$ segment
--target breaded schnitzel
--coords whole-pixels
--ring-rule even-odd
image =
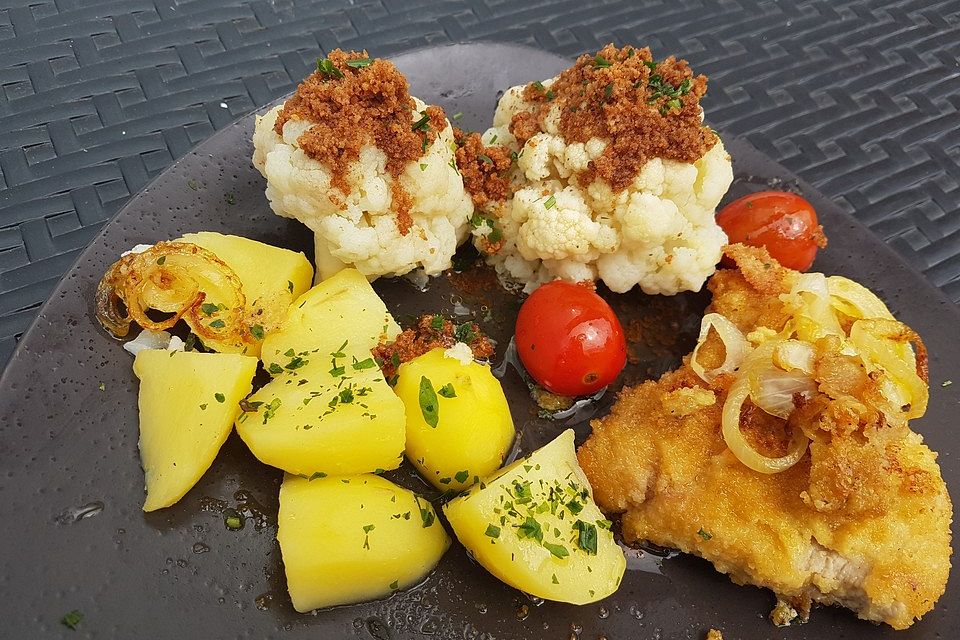
[[[602,509],[609,514],[622,514],[622,533],[627,542],[647,541],[702,556],[736,582],[773,589],[780,600],[773,621],[784,624],[798,612],[805,617],[812,602],[845,605],[860,617],[904,630],[930,609],[944,592],[950,567],[952,506],[934,454],[907,424],[907,418],[922,410],[908,401],[898,407],[891,405],[893,374],[860,357],[843,336],[853,332],[854,319],[838,312],[841,335],[824,335],[798,351],[809,354],[811,386],[806,393],[795,393],[783,420],[746,401],[739,416],[739,429],[748,445],[769,460],[789,455],[796,436],[808,444],[798,461],[782,472],[761,473],[747,466],[728,446],[722,427],[723,408],[741,371],[722,372],[708,382],[695,372],[688,355],[680,369],[622,392],[609,415],[592,423],[593,433],[577,454]],[[775,333],[786,335],[804,319],[786,303],[799,275],[776,264],[765,251],[736,246],[727,249],[739,268],[719,271],[708,284],[714,298],[707,312],[725,315],[750,341],[755,354],[762,349],[757,343]],[[730,347],[713,331],[703,341],[696,360],[714,367],[723,362]],[[924,355],[918,347],[917,370],[926,394]]]

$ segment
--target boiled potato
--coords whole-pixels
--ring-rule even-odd
[[[567,430],[550,443],[475,486],[464,496],[454,499],[443,509],[458,538],[480,563],[502,581],[527,593],[546,599],[584,605],[604,598],[617,590],[627,563],[603,515],[593,500],[591,488],[576,459],[573,430]]]
[[[307,612],[317,608],[358,602],[378,598],[418,583],[435,566],[451,543],[429,502],[381,477],[367,474],[342,478],[305,479],[287,475],[281,487],[277,537],[280,545],[290,595],[295,609],[300,612]]]
[[[257,358],[245,355],[190,352],[171,352],[151,349],[138,352],[134,364],[134,372],[140,380],[139,400],[140,428],[139,445],[147,492],[143,510],[151,511],[174,504],[192,488],[211,464],[241,411],[238,403],[250,392],[257,365]]]
[[[245,354],[259,356],[262,338],[278,327],[286,314],[289,304],[310,288],[313,276],[313,269],[309,261],[303,254],[238,236],[209,232],[184,234],[180,241],[195,244],[212,252],[235,272],[241,283],[252,330],[251,335],[253,339],[247,344]],[[218,350],[231,351],[236,350],[210,341],[209,346]],[[207,303],[214,304],[220,303],[215,296],[208,296]]]
[[[402,460],[405,437],[404,428],[405,420],[403,404],[386,383],[380,370],[367,355],[370,368],[355,369],[347,358],[332,358],[330,354],[310,354],[294,356],[305,362],[303,366],[278,376],[250,397],[245,406],[250,410],[237,418],[236,429],[253,454],[264,463],[303,476],[356,474],[397,468]],[[344,368],[342,375],[334,376],[330,373],[332,359]]]
[[[406,411],[406,455],[427,479],[438,488],[459,490],[490,474],[501,466],[515,434],[509,407],[499,381],[492,375],[489,366],[473,362],[463,363],[457,358],[445,356],[444,349],[438,348],[401,365],[394,390],[404,403]]]
[[[370,349],[378,344],[382,338],[394,338],[401,330],[364,276],[354,269],[344,269],[306,292],[291,304],[280,329],[268,335],[264,341],[261,358],[268,369],[283,367],[290,359],[285,353],[315,352],[322,355],[338,352],[363,360],[370,356]]]

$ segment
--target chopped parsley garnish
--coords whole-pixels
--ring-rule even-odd
[[[196,179],[191,179],[187,181],[187,185],[190,189],[195,191],[199,189],[199,185]]]
[[[362,370],[366,369],[375,368],[377,365],[374,359],[372,357],[364,360],[352,363],[352,368],[355,370]]]
[[[84,615],[78,610],[72,610],[63,616],[60,621],[62,625],[72,630],[76,630],[80,622],[84,619]]]
[[[332,62],[329,58],[322,58],[324,59],[317,58],[317,64],[318,72],[330,78],[340,79],[344,77],[344,75]]]
[[[566,504],[567,509],[571,512],[572,515],[577,515],[583,510],[583,505],[575,499]]]
[[[199,405],[199,408],[204,411],[205,411],[208,405],[206,404],[208,403],[203,403]]]
[[[559,584],[559,581],[556,575],[557,574],[552,574],[552,583],[555,584]]]
[[[321,479],[327,477],[327,474],[323,472],[314,472],[311,476],[307,478],[308,481],[312,481],[316,479]]]
[[[346,62],[347,66],[357,69],[364,68],[372,64],[374,60],[370,58],[361,58],[357,59],[349,60]]]
[[[448,383],[439,389],[438,394],[443,397],[448,398],[453,398],[458,397],[452,383]]]
[[[703,540],[708,541],[714,536],[702,528],[700,528],[697,533]]]
[[[464,483],[469,477],[469,472],[466,470],[462,470],[457,472],[454,476],[455,480],[460,483]]]
[[[390,589],[393,590],[398,590],[398,580],[394,580],[389,586]]]
[[[612,96],[613,92],[613,88],[612,83],[608,83],[604,88],[604,99],[608,99]]]
[[[349,404],[353,402],[354,398],[354,394],[352,389],[348,387],[349,388],[342,389],[339,394],[339,400],[341,404]]]
[[[473,323],[469,322],[465,322],[455,327],[454,336],[457,341],[467,343],[473,342],[479,335],[473,330]]]
[[[419,165],[420,169],[422,172],[425,171],[428,165],[424,163],[420,163]]]
[[[524,522],[518,526],[517,535],[522,539],[534,539],[539,542],[543,542],[543,533],[540,523],[532,516],[527,516]]]
[[[452,117],[453,120],[458,120],[462,118],[464,114],[461,112],[455,113]]]
[[[300,368],[310,362],[301,356],[296,356],[291,359],[291,361],[284,366],[288,370],[294,370]]]
[[[565,546],[559,544],[544,542],[543,541],[542,546],[548,550],[554,557],[562,559],[563,558],[569,556],[569,552]]]
[[[235,531],[243,528],[244,522],[243,516],[234,509],[228,509],[224,511],[224,523],[227,529]]]
[[[207,325],[212,328],[221,328],[225,327],[225,322],[221,319],[217,319],[213,321]]]
[[[239,401],[239,406],[243,412],[256,412],[264,403],[261,401],[253,401],[253,402],[243,399]]]
[[[415,501],[418,507],[422,523],[422,528],[429,528],[435,523],[435,516],[433,511],[430,507],[428,502],[427,507],[421,506],[420,497],[415,494]],[[409,519],[406,513],[405,515],[405,519]]]
[[[203,303],[201,306],[201,310],[204,314],[209,316],[217,312],[219,309],[217,305],[212,303]]]
[[[431,381],[426,376],[421,376],[419,388],[419,403],[422,415],[426,423],[433,428],[437,428],[439,419],[438,412],[438,399]]]
[[[545,93],[545,97],[548,102],[553,100],[555,97],[555,93],[551,90],[547,90]]]
[[[156,260],[156,264],[160,266],[161,266],[165,263],[166,257],[167,256],[161,256]]]
[[[495,164],[492,158],[485,154],[479,154],[478,157],[481,161],[485,163],[490,165],[494,165]]]
[[[532,86],[539,91],[544,92],[545,88],[541,81],[536,81],[532,83]]]
[[[263,340],[265,334],[263,326],[258,324],[250,326],[250,332],[252,336],[258,340]]]
[[[444,327],[444,320],[442,316],[438,315],[434,315],[431,319],[430,324],[431,329],[437,331],[441,331]]]
[[[549,210],[550,209],[556,206],[556,199],[554,195],[551,195],[544,203],[544,208]]]
[[[225,201],[227,205],[232,206],[236,204],[236,198],[234,194],[232,193],[227,193],[225,196]]]
[[[287,282],[287,286],[288,292],[292,294],[294,290],[294,286],[293,282],[288,280]]]
[[[488,524],[487,529],[486,527],[485,535],[492,538],[499,538],[501,532],[501,528],[492,524]]]
[[[585,522],[581,520],[577,520],[574,525],[574,529],[578,531],[577,543],[579,548],[591,555],[596,555],[598,546],[598,534],[597,527],[593,524]]]
[[[271,363],[268,370],[271,374],[279,374],[283,372],[283,368],[279,364],[275,363]]]
[[[422,117],[415,122],[412,126],[412,131],[426,131],[430,128],[429,125],[430,118],[429,114],[422,114]]]
[[[217,392],[214,396],[218,403],[223,403],[225,402],[225,398],[224,394]]]
[[[375,529],[375,525],[371,524],[363,525],[363,530],[365,534],[365,540],[364,538],[363,548],[368,550],[370,549],[369,542],[369,532]]]
[[[274,398],[271,402],[267,404],[263,416],[263,425],[267,424],[268,420],[272,418],[280,407],[282,403],[281,398]]]
[[[612,66],[612,63],[601,56],[597,55],[594,59],[592,64],[596,68],[608,68]]]

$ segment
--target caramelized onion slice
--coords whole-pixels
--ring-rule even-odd
[[[722,374],[734,372],[743,362],[750,349],[750,344],[739,329],[726,317],[717,313],[709,313],[702,318],[700,331],[697,344],[691,355],[690,366],[697,375],[706,382],[710,383]],[[724,362],[718,367],[706,371],[698,360],[698,354],[701,347],[705,342],[710,332],[711,326],[724,344],[725,354]]]
[[[927,351],[919,335],[909,327],[895,320],[873,318],[857,320],[852,326],[850,332],[850,341],[855,346],[868,367],[879,368],[883,371],[897,390],[890,399],[898,402],[902,418],[911,419],[919,417],[925,413],[929,396]],[[916,355],[909,348],[910,357],[904,357],[904,346],[913,345]]]
[[[722,410],[722,433],[727,446],[738,460],[751,469],[760,473],[771,474],[787,470],[799,461],[806,451],[809,440],[799,428],[793,431],[787,454],[783,457],[773,458],[761,454],[747,442],[740,428],[740,420],[742,407],[750,394],[750,383],[747,376],[741,376],[730,388]]]
[[[132,322],[152,332],[172,328],[182,317],[201,339],[218,350],[239,350],[249,339],[246,318],[246,302],[241,283],[235,272],[212,252],[196,245],[182,242],[159,242],[142,252],[125,255],[108,269],[98,286],[95,300],[97,317],[103,327],[117,337],[126,337]],[[149,309],[169,315],[161,320],[153,320],[148,315]]]

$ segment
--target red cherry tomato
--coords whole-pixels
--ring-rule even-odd
[[[594,393],[612,382],[624,367],[626,360],[626,343],[622,327],[613,310],[598,294],[583,286],[562,281],[555,281],[537,288],[523,304],[519,312],[516,325],[516,345],[521,361],[533,378],[550,392],[565,396],[576,396]]]
[[[818,249],[826,246],[826,240],[814,209],[805,199],[792,193],[773,191],[764,191],[750,194],[738,199],[724,207],[717,216],[717,222],[727,234],[730,242],[765,247],[773,257],[784,266],[799,271],[806,271],[812,265]]]

